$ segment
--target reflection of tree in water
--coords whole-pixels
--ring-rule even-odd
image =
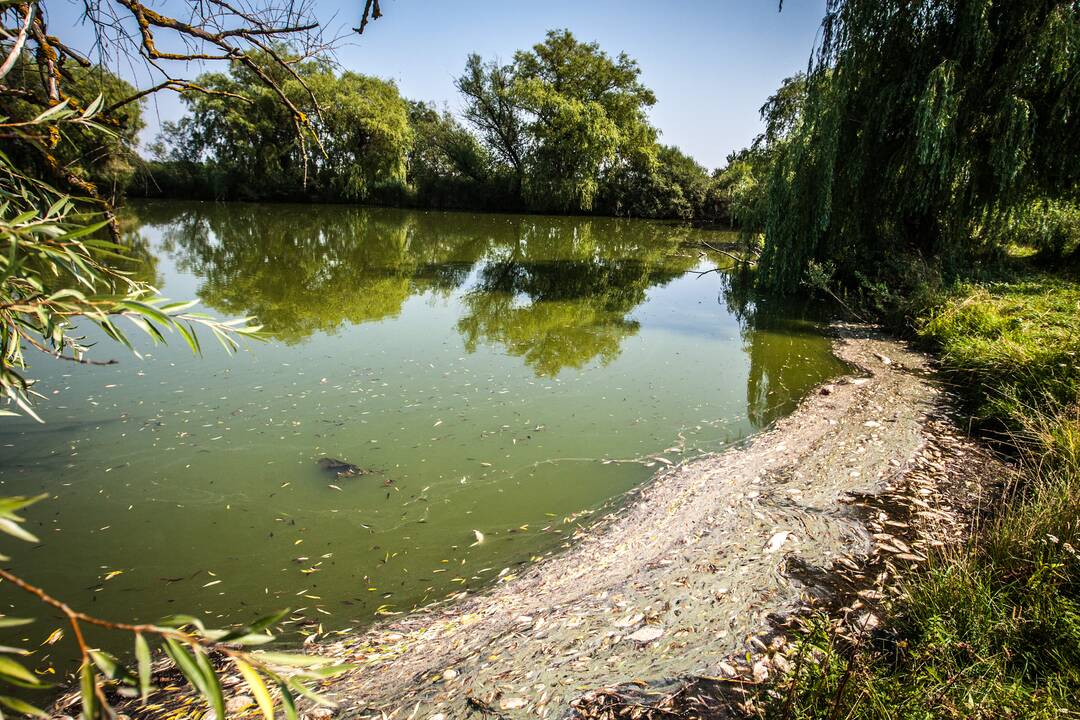
[[[645,300],[647,288],[668,282],[695,265],[694,256],[678,254],[679,240],[673,232],[650,225],[591,220],[550,219],[522,221],[514,243],[495,247],[482,268],[478,282],[465,298],[466,315],[457,323],[470,353],[482,342],[501,345],[512,355],[523,357],[538,375],[554,376],[567,367],[579,368],[596,359],[606,364],[618,357],[623,339],[637,333],[639,324],[626,316]]]
[[[638,324],[627,317],[645,298],[648,288],[676,278],[696,263],[695,253],[680,251],[681,231],[653,224],[602,219],[550,218],[452,213],[422,213],[323,206],[158,203],[139,206],[139,216],[146,224],[162,226],[166,249],[177,254],[179,267],[200,277],[199,298],[220,313],[257,316],[271,336],[289,343],[301,341],[315,331],[332,332],[345,323],[356,324],[395,316],[410,296],[426,292],[449,293],[465,285],[479,262],[478,282],[464,298],[465,314],[457,326],[470,353],[482,344],[499,345],[527,362],[539,375],[554,375],[566,367],[580,367],[597,358],[606,364],[618,356],[622,341],[637,332]]]
[[[123,213],[119,219],[120,238],[119,243],[123,248],[120,252],[124,258],[110,258],[109,263],[114,268],[127,274],[134,280],[147,283],[155,287],[160,287],[161,279],[158,269],[158,257],[152,252],[150,244],[140,231],[139,220],[130,213]]]
[[[830,361],[820,351],[821,344],[825,342],[815,322],[815,317],[821,317],[820,309],[806,304],[796,305],[784,299],[755,293],[752,276],[746,273],[734,272],[722,275],[722,299],[728,311],[738,319],[745,352],[750,364],[747,382],[747,416],[755,428],[763,428],[791,411],[808,390],[823,377],[821,363]],[[840,361],[834,361],[838,370]]]
[[[166,249],[179,251],[178,267],[203,278],[198,293],[202,302],[225,314],[257,316],[269,335],[289,343],[299,342],[315,331],[333,332],[345,323],[356,324],[396,316],[406,298],[426,290],[445,292],[455,289],[467,276],[472,259],[481,252],[472,234],[436,232],[416,214],[334,207],[233,205],[227,207],[199,205],[173,216],[165,226]]]

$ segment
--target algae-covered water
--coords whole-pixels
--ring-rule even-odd
[[[501,573],[566,543],[575,526],[668,463],[740,441],[791,409],[809,388],[841,370],[807,311],[755,300],[735,275],[708,271],[729,261],[706,246],[730,241],[724,234],[644,221],[396,211],[345,207],[157,202],[133,205],[124,226],[142,261],[138,270],[171,298],[199,297],[206,310],[220,316],[257,315],[270,338],[229,357],[206,336],[204,357],[194,357],[179,338],[168,346],[140,345],[141,360],[104,341],[93,357],[120,361],[107,367],[86,367],[38,357],[32,367],[46,425],[5,417],[0,425],[0,493],[7,495],[49,493],[50,498],[25,512],[39,546],[3,541],[9,568],[89,612],[117,619],[149,620],[184,611],[220,626],[290,606],[299,632],[349,628],[492,582]],[[33,625],[8,631],[4,640],[37,646],[59,625],[13,590],[0,588],[7,612],[44,618]],[[340,479],[317,464],[328,456],[373,472]],[[40,662],[62,651],[62,644],[37,651]]]

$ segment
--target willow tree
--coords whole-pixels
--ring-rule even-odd
[[[790,290],[803,280],[811,264],[834,268],[840,281],[856,281],[862,273],[884,276],[887,261],[906,254],[952,262],[994,245],[1016,213],[1039,198],[1075,201],[1080,177],[1080,124],[1075,116],[1080,108],[1080,4],[1073,0],[828,0],[819,46],[810,64],[801,113],[774,165],[767,192],[766,244],[762,259],[762,282],[771,289]]]

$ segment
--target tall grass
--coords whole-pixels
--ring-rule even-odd
[[[1002,506],[965,546],[940,552],[920,571],[902,580],[901,596],[889,606],[883,630],[867,642],[843,644],[825,623],[815,624],[801,642],[819,661],[803,664],[778,687],[764,706],[767,717],[802,718],[1080,718],[1080,283],[1059,277],[1029,276],[1023,282],[959,285],[921,314],[916,329],[940,359],[944,375],[963,391],[982,429],[1017,458],[1024,481],[1001,500]]]

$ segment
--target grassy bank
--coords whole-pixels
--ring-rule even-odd
[[[803,640],[821,650],[821,663],[806,663],[775,688],[765,708],[767,718],[1080,718],[1080,280],[1026,273],[1023,280],[957,285],[918,314],[917,332],[940,359],[945,375],[967,399],[979,430],[1016,457],[1023,469],[1023,482],[1012,490],[966,546],[943,553],[903,583],[902,596],[890,606],[883,631],[854,647],[841,644],[825,629],[813,631]]]

